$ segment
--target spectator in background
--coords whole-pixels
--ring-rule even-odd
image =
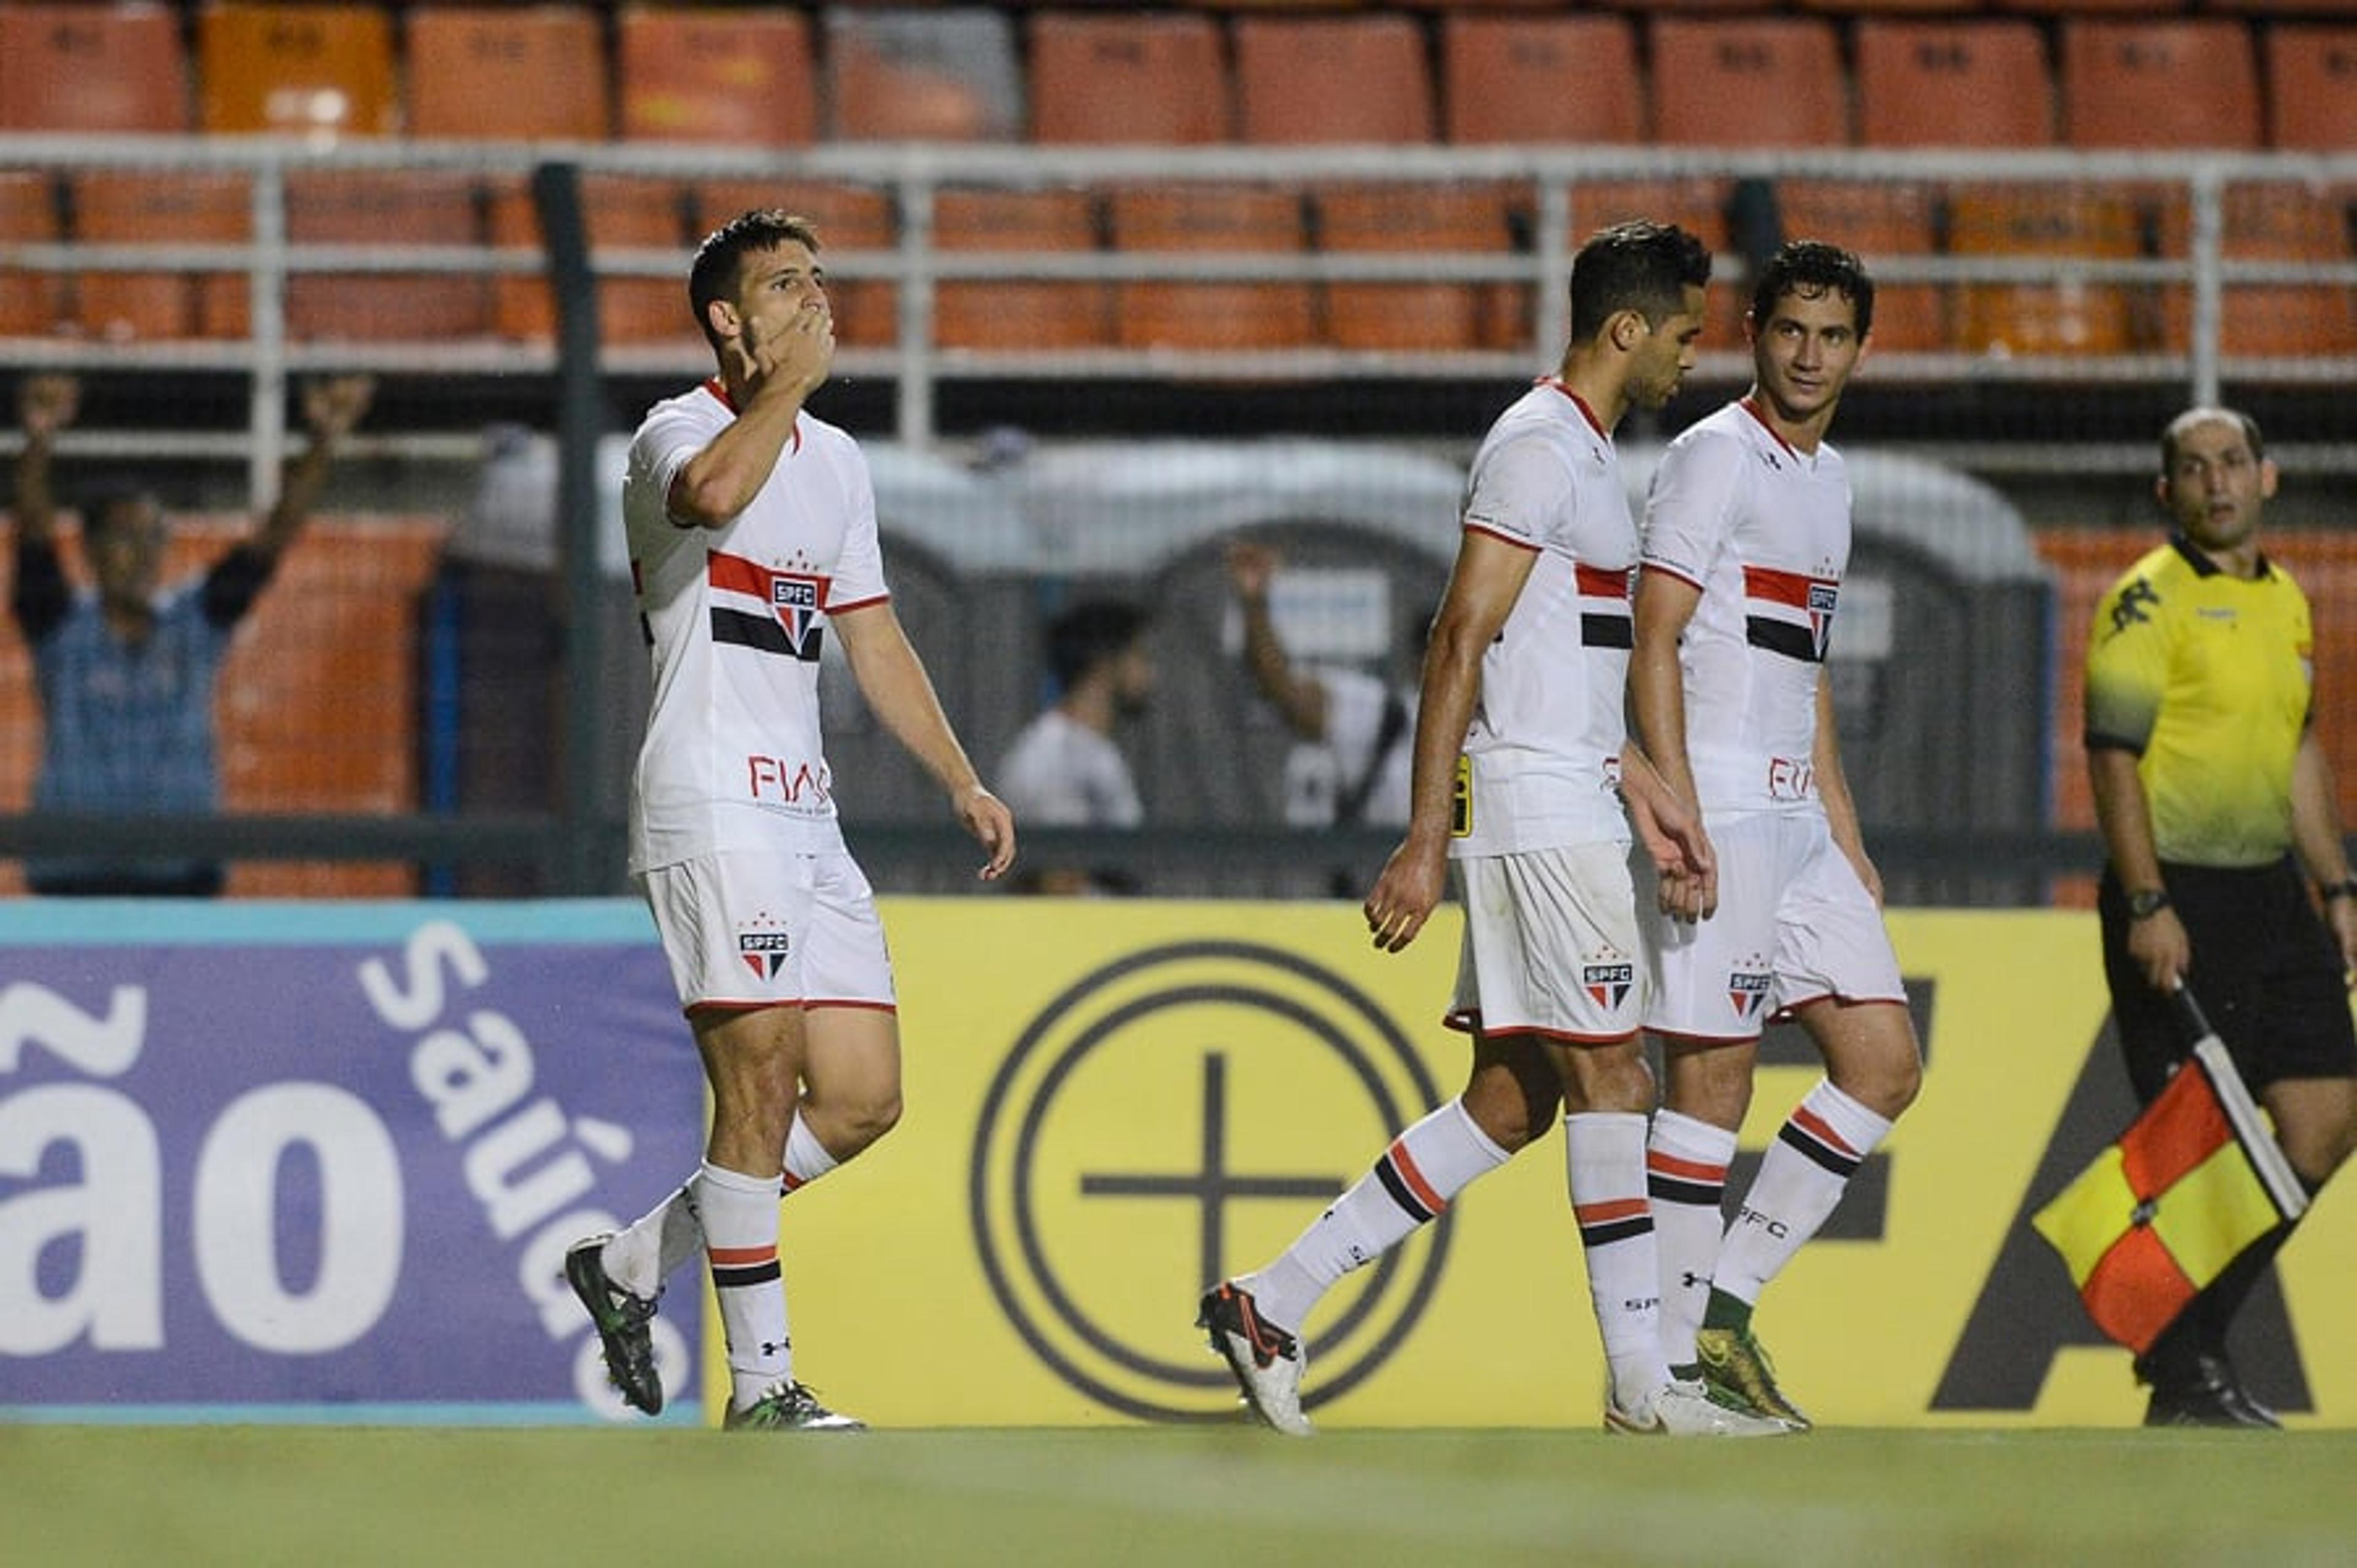
[[[1404,826],[1407,823],[1413,736],[1419,692],[1414,684],[1390,684],[1378,676],[1340,664],[1294,664],[1280,639],[1269,607],[1270,585],[1282,562],[1273,548],[1242,540],[1229,547],[1227,565],[1243,616],[1245,662],[1256,688],[1300,740],[1286,768],[1284,812],[1286,824],[1297,827]]]
[[[30,646],[45,728],[44,755],[33,800],[37,810],[125,815],[202,815],[217,811],[221,800],[215,736],[215,687],[233,631],[259,597],[321,492],[338,445],[366,413],[373,394],[373,381],[358,375],[322,381],[307,388],[301,402],[309,444],[285,469],[277,499],[259,530],[223,554],[203,575],[159,587],[168,529],[159,500],[146,491],[118,486],[94,491],[82,509],[84,553],[94,583],[77,591],[68,584],[56,541],[50,461],[55,439],[78,415],[81,388],[69,375],[27,378],[18,395],[24,443],[17,470],[16,567],[12,610]],[[34,892],[53,895],[215,896],[223,888],[224,868],[218,863],[190,858],[128,863],[81,856],[34,860],[26,870]]]
[[[1145,639],[1149,615],[1138,606],[1114,600],[1085,600],[1069,607],[1049,624],[1046,636],[1048,662],[1060,695],[1019,732],[998,769],[1003,797],[1027,824],[1050,828],[1135,829],[1143,825],[1144,811],[1130,766],[1112,736],[1117,724],[1142,713],[1152,695],[1156,671]],[[1049,868],[1032,873],[1019,885],[1027,890],[1053,893],[1134,891],[1135,879],[1121,872]]]
[[[2357,1146],[2357,1051],[2346,992],[2357,966],[2357,879],[2352,876],[2333,773],[2317,733],[2311,610],[2298,583],[2261,548],[2261,516],[2279,480],[2255,420],[2231,408],[2198,407],[2179,414],[2163,432],[2156,493],[2173,532],[2116,582],[2096,607],[2086,665],[2084,744],[2106,861],[2098,896],[2104,967],[2126,1065],[2138,1101],[2150,1104],[2189,1052],[2168,996],[2182,983],[2194,990],[2247,1086],[2266,1110],[2287,1160],[2314,1195]],[[2246,1251],[2203,1289],[2134,1366],[2150,1391],[2145,1424],[2274,1428],[2276,1416],[2244,1389],[2226,1346],[2233,1319],[2294,1227],[2285,1224]]]

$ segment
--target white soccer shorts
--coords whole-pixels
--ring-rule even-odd
[[[651,869],[637,878],[656,923],[683,1008],[743,1009],[772,1005],[849,1005],[893,1008],[897,1003],[889,954],[869,882],[850,854],[734,851]]]
[[[1642,1017],[1642,968],[1627,851],[1619,843],[1602,843],[1469,858],[1456,861],[1465,915],[1459,969],[1448,1026],[1491,1035],[1530,1031],[1566,1044],[1616,1042],[1634,1034]]]
[[[1646,1026],[1665,1035],[1701,1040],[1756,1040],[1769,1021],[1795,1006],[1829,995],[1848,1002],[1905,1002],[1900,967],[1879,909],[1819,812],[1753,813],[1708,824],[1718,869],[1718,906],[1713,917],[1698,922],[1678,922],[1657,911],[1649,865],[1637,870],[1651,979]]]

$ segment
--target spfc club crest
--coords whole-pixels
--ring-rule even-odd
[[[1770,984],[1770,976],[1764,972],[1733,972],[1727,978],[1727,994],[1734,1015],[1738,1021],[1748,1023],[1758,1018],[1764,1008]]]
[[[1585,963],[1582,968],[1581,982],[1587,993],[1600,1006],[1616,1011],[1623,1005],[1634,983],[1634,966],[1625,959]]]
[[[791,951],[791,938],[785,930],[771,929],[758,929],[740,931],[738,938],[740,959],[757,978],[766,983],[774,980],[786,963]]]

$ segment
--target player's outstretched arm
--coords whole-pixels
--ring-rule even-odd
[[[304,451],[285,465],[276,499],[251,546],[274,562],[291,545],[307,521],[324,489],[326,479],[342,441],[356,427],[373,400],[374,379],[364,375],[346,375],[312,382],[303,390],[303,409],[308,441]]]

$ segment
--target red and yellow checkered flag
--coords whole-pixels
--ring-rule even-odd
[[[2036,1229],[2061,1253],[2093,1320],[2111,1338],[2142,1355],[2201,1289],[2256,1240],[2303,1213],[2309,1199],[2219,1040],[2188,991],[2175,993],[2195,1045],[2187,1062],[2113,1145],[2031,1219]]]

